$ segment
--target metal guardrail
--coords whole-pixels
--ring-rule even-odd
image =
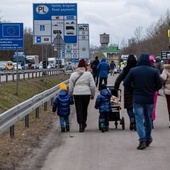
[[[21,103],[6,111],[0,115],[0,134],[1,134],[9,128],[10,128],[10,136],[13,137],[14,135],[14,125],[20,120],[25,117],[25,126],[28,127],[29,127],[29,115],[32,111],[36,110],[36,118],[39,117],[39,107],[44,104],[44,110],[47,110],[47,103],[49,100],[53,100],[54,97],[58,94],[59,90],[59,85],[56,86],[41,93],[36,95],[33,97]],[[70,80],[63,81],[68,85],[69,81]]]
[[[48,75],[55,75],[61,72],[65,73],[62,71],[64,70],[52,69],[35,69],[31,70],[18,70],[18,74],[17,71],[0,71],[0,83],[2,82],[15,81],[17,79],[17,75],[18,75],[18,79],[21,80],[25,79],[34,78],[42,77],[45,72]]]

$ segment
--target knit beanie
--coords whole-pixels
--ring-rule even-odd
[[[149,56],[149,59],[152,64],[155,62],[154,56],[150,55],[152,56]]]
[[[86,61],[83,59],[82,58],[79,62],[78,67],[86,67]]]
[[[59,86],[60,90],[67,90],[67,85],[63,82],[62,84],[61,82]]]

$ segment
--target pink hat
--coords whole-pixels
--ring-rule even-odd
[[[154,56],[150,55],[152,56],[149,56],[149,59],[152,64],[156,61],[155,60]]]

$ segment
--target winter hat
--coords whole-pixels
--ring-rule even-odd
[[[152,64],[155,62],[154,56],[150,55],[152,56],[149,56],[149,59]]]
[[[67,85],[63,82],[62,84],[61,82],[59,86],[60,90],[67,90]]]
[[[168,64],[170,64],[170,57],[168,60]]]
[[[106,84],[101,84],[100,88],[101,86],[101,90],[106,89],[107,88]]]
[[[86,67],[86,61],[83,59],[82,58],[79,62],[78,67]]]

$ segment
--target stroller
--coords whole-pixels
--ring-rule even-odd
[[[107,87],[111,92],[113,96],[111,98],[111,111],[109,115],[109,121],[115,121],[115,127],[117,130],[118,126],[118,121],[122,127],[123,131],[125,128],[125,120],[123,116],[122,118],[121,111],[121,93],[122,93],[121,89],[118,89],[118,91],[113,88],[115,87],[111,85],[107,85]]]

